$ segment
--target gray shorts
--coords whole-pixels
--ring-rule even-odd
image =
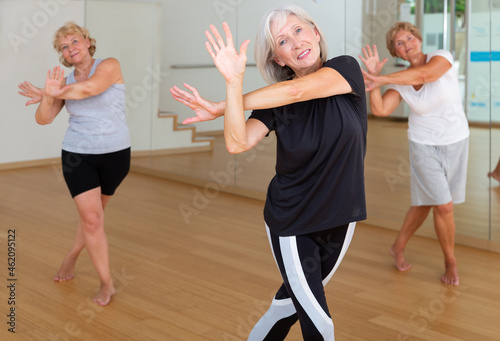
[[[409,140],[409,145],[411,172],[411,206],[443,205],[451,201],[455,204],[463,203],[465,199],[468,160],[469,138],[450,145],[423,145]]]

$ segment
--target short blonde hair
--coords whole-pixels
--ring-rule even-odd
[[[81,35],[84,39],[89,39],[90,43],[89,51],[91,56],[93,56],[95,52],[96,48],[96,40],[90,37],[89,31],[85,28],[78,25],[73,22],[67,22],[65,25],[58,29],[54,35],[53,46],[60,55],[59,60],[63,65],[67,67],[71,67],[73,65],[66,61],[62,54],[60,50],[60,46],[59,39],[66,36],[70,35],[75,34]]]
[[[318,31],[320,38],[319,47],[320,45],[320,59],[325,63],[328,53],[328,48],[327,43],[321,30],[309,14],[304,10],[298,6],[294,5],[284,5],[268,12],[261,20],[256,39],[255,58],[257,66],[262,76],[267,83],[270,84],[286,80],[294,76],[294,72],[290,67],[286,66],[282,67],[275,62],[275,52],[274,54],[275,43],[271,33],[271,25],[276,22],[278,25],[278,29],[281,29],[286,22],[288,15],[294,15],[299,19]]]
[[[408,31],[414,35],[418,40],[423,41],[422,36],[418,28],[414,25],[408,22],[396,22],[391,29],[387,32],[386,37],[386,45],[392,57],[398,57],[396,54],[396,50],[394,42],[396,36],[399,31],[403,30]]]

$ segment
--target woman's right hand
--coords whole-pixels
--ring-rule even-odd
[[[362,60],[366,67],[369,74],[376,76],[380,75],[380,73],[385,63],[387,62],[388,58],[386,58],[382,61],[380,61],[376,45],[373,45],[373,49],[368,45],[362,49],[364,56],[364,58],[360,55],[357,56]]]
[[[21,91],[17,92],[23,96],[31,98],[31,100],[27,101],[25,105],[27,106],[32,104],[36,104],[40,102],[42,100],[43,94],[43,89],[38,88],[34,86],[29,82],[28,81],[24,81],[24,82],[18,85],[18,87]]]
[[[190,92],[182,90],[176,86],[170,89],[170,91],[174,99],[187,106],[195,112],[197,116],[188,118],[183,121],[183,124],[187,124],[212,120],[224,115],[224,102],[215,102],[207,100],[201,97],[197,89],[185,83],[183,84]]]

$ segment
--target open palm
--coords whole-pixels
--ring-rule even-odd
[[[172,87],[170,91],[174,99],[187,106],[195,112],[197,116],[188,118],[183,121],[183,124],[206,121],[212,120],[223,115],[224,113],[224,104],[213,102],[201,97],[197,89],[185,83],[183,84],[190,92],[181,89],[176,86]]]
[[[64,75],[64,71],[58,66],[51,70],[48,71],[45,84],[44,93],[46,96],[53,97],[57,97],[61,95],[64,91],[63,87],[65,83]]]
[[[223,39],[214,25],[210,25],[211,34],[209,31],[204,32],[210,42],[206,42],[206,48],[214,61],[215,65],[228,83],[237,80],[242,80],[245,69],[247,59],[246,54],[247,48],[250,41],[246,40],[241,44],[239,54],[236,50],[234,46],[232,34],[227,23],[223,22],[223,27],[226,37],[227,44],[225,44]]]
[[[359,57],[362,60],[366,67],[369,74],[376,76],[380,74],[384,65],[387,61],[387,58],[381,61],[380,60],[378,52],[376,45],[373,45],[373,49],[368,45],[362,49],[364,57],[364,59],[360,54]]]
[[[39,103],[42,99],[43,95],[43,89],[36,87],[29,82],[28,81],[24,81],[24,82],[18,85],[18,87],[21,91],[17,92],[21,95],[32,99],[26,102],[26,106]]]

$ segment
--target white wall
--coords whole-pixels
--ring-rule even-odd
[[[168,88],[174,85],[181,86],[185,82],[198,88],[202,96],[217,101],[225,99],[225,87],[223,78],[213,66],[213,62],[204,45],[206,39],[204,32],[211,24],[215,24],[221,32],[221,22],[226,21],[231,28],[238,46],[245,39],[251,39],[247,54],[249,64],[254,64],[254,45],[256,33],[261,17],[269,10],[282,4],[282,0],[217,0],[213,1],[197,1],[195,7],[192,1],[163,1],[163,17],[162,46],[162,71],[170,73],[167,82],[161,84],[160,110],[173,112],[179,115],[180,121],[192,115],[190,109],[178,103],[169,96]],[[286,2],[299,5],[311,14],[325,34],[329,45],[329,57],[346,53],[357,56],[362,45],[361,41],[362,35],[355,35],[355,29],[362,26],[362,0],[325,0],[321,1],[307,0]],[[248,66],[245,75],[244,92],[251,91],[266,85],[256,67]],[[222,120],[195,124],[198,131],[209,131],[220,130],[224,127]],[[206,65],[206,68],[194,68],[172,69],[172,65]],[[349,45],[356,48],[347,49]],[[346,23],[346,15],[349,19]]]
[[[67,21],[72,20],[79,24],[84,24],[84,1],[50,0],[5,0],[0,2],[0,68],[2,72],[0,83],[0,102],[2,106],[0,117],[0,163],[7,163],[30,160],[51,158],[60,156],[61,143],[67,124],[67,113],[63,110],[53,124],[46,126],[38,126],[34,119],[35,106],[25,107],[26,98],[17,94],[17,85],[23,81],[27,80],[38,86],[43,87],[46,74],[48,69],[59,64],[57,55],[52,47],[53,33]]]
[[[152,119],[157,117],[158,110],[160,83],[166,77],[160,73],[160,46],[161,6],[147,3],[86,0],[21,0],[0,1],[0,66],[3,75],[0,85],[0,99],[3,106],[0,118],[0,142],[3,147],[0,156],[0,164],[54,158],[59,157],[63,137],[68,125],[68,114],[64,108],[51,125],[38,126],[33,118],[37,105],[25,107],[26,98],[17,94],[17,85],[25,79],[42,88],[47,70],[59,64],[58,55],[52,47],[53,34],[57,29],[70,20],[87,27],[97,42],[95,58],[115,57],[120,61],[126,83],[127,117],[130,128],[133,150],[149,150],[152,144],[151,137]],[[66,69],[64,73],[68,74],[72,70]]]
[[[249,63],[253,63],[253,42],[260,19],[267,10],[281,4],[283,0],[192,0],[188,1],[156,0],[157,7],[150,0],[123,1],[79,0],[0,0],[0,66],[3,78],[0,82],[0,99],[3,106],[0,118],[0,142],[3,147],[0,156],[0,164],[59,157],[62,138],[67,127],[68,114],[64,109],[52,124],[39,127],[34,120],[35,106],[25,107],[26,98],[17,94],[17,85],[26,79],[42,88],[47,69],[59,64],[56,52],[52,49],[52,34],[69,19],[88,27],[97,40],[96,58],[104,58],[112,56],[120,59],[126,80],[128,116],[134,150],[145,150],[157,145],[162,133],[160,125],[151,124],[158,110],[176,112],[181,120],[193,114],[190,110],[174,101],[168,91],[171,86],[186,82],[198,87],[203,96],[215,100],[221,100],[225,97],[224,81],[216,69],[204,46],[204,32],[212,22],[220,28],[223,20],[227,21],[234,31],[236,40],[240,42],[245,39],[252,39],[248,53]],[[329,43],[330,57],[345,53],[357,56],[365,36],[361,31],[363,17],[362,0],[303,0],[289,1],[296,3],[307,10],[317,21],[323,30]],[[249,91],[265,85],[256,67],[248,67],[244,87]],[[197,124],[198,131],[222,130],[222,120]],[[209,67],[198,69],[172,69],[172,65],[187,65],[205,65]],[[154,92],[145,88],[148,84],[154,86]]]

